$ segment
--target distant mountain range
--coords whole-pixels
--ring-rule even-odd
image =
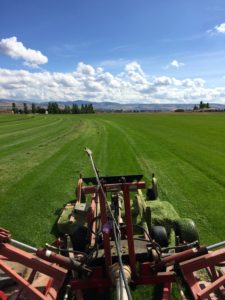
[[[167,112],[177,110],[177,109],[192,110],[195,104],[152,104],[133,103],[123,104],[106,101],[102,102],[98,102],[78,100],[74,101],[56,101],[62,108],[66,105],[73,106],[71,105],[76,104],[79,106],[87,104],[92,104],[95,110],[102,111],[160,111]],[[11,110],[12,104],[14,101],[18,107],[22,107],[23,103],[27,103],[29,108],[32,102],[42,107],[47,108],[48,102],[31,101],[19,101],[7,99],[0,99],[0,110]],[[209,105],[211,108],[219,110],[225,110],[225,104],[216,104],[214,103]],[[55,101],[50,101],[53,102]]]

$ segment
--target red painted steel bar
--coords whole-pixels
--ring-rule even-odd
[[[64,269],[56,265],[40,259],[34,255],[33,255],[15,247],[9,244],[2,244],[0,248],[0,253],[7,258],[12,261],[18,262],[32,269],[34,269],[51,277],[58,281],[63,281],[67,273],[68,272]]]
[[[103,243],[105,255],[105,262],[107,267],[111,265],[112,263],[111,253],[110,244],[110,234],[106,232],[105,233],[103,229]],[[108,221],[107,215],[106,200],[104,196],[103,192],[100,188],[99,190],[99,196],[100,204],[101,218],[102,226],[106,225]]]
[[[56,265],[40,259],[33,255],[15,247],[7,243],[3,243],[0,248],[1,257],[5,257],[8,260],[18,262],[32,269],[40,272],[48,276],[53,279],[50,283],[50,280],[45,294],[40,293],[39,291],[32,286],[29,282],[25,280],[14,271],[6,265],[4,263],[1,259],[0,262],[0,267],[12,277],[16,281],[22,286],[22,293],[32,295],[27,299],[38,299],[53,300],[57,298],[58,292],[62,286],[67,273],[66,270]]]
[[[35,288],[28,282],[14,271],[8,266],[1,261],[0,262],[0,267],[3,271],[24,288],[25,288],[30,297],[30,299],[37,300],[45,300],[47,299],[40,291]]]
[[[190,289],[195,300],[200,299],[204,299],[209,298],[211,293],[224,287],[225,287],[225,275],[221,275],[216,273],[215,266],[219,265],[225,261],[225,247],[214,252],[203,255],[202,256],[185,261],[179,264],[181,270],[183,274],[184,278],[188,285]],[[211,279],[215,281],[209,283],[209,285],[204,288],[198,284],[200,283],[193,273],[201,269],[210,269],[209,272]],[[222,297],[225,297],[224,292]]]
[[[183,261],[189,260],[195,257],[198,257],[207,253],[207,248],[203,246],[202,247],[185,250],[179,253],[176,253],[169,256],[161,259],[161,261],[155,264],[152,268],[154,271],[158,271],[162,269],[163,267],[167,266],[172,265],[175,263],[179,263]]]
[[[170,297],[172,287],[172,283],[168,281],[169,282],[164,283],[163,289],[163,293],[162,298],[161,300],[168,300],[172,299]]]
[[[210,294],[211,293],[219,289],[219,287],[224,286],[225,282],[225,275],[223,275],[213,282],[208,286],[203,289],[203,290],[198,292],[198,295],[199,299],[206,299]]]
[[[136,259],[134,246],[133,233],[133,227],[131,211],[130,202],[129,189],[129,185],[124,184],[123,187],[124,202],[125,210],[126,230],[128,243],[129,255],[129,263],[131,270],[133,278],[134,277],[136,273]]]
[[[145,187],[145,182],[139,181],[141,182],[123,183],[105,184],[104,187],[105,191],[118,190],[118,191],[122,189],[124,185],[127,186],[130,191],[135,191],[138,189],[144,189]],[[82,192],[85,194],[97,193],[98,191],[97,187],[95,186],[83,186],[82,188]]]
[[[94,194],[92,194],[91,204],[92,214],[91,213],[91,218],[89,218],[88,223],[89,225],[93,220],[94,216],[96,216],[96,212],[98,216],[98,195]],[[95,245],[97,236],[96,237],[97,221],[95,221],[94,223],[93,221],[92,227],[92,231],[90,240],[91,242],[91,246],[93,247]]]
[[[7,297],[4,292],[0,290],[0,299],[3,300],[7,300]]]
[[[205,268],[211,265],[211,266],[220,264],[221,262],[225,261],[225,248],[221,248],[223,249],[220,249],[202,256],[180,263],[180,266],[184,274],[189,272],[193,272],[200,269]],[[186,251],[184,251],[180,253],[184,253]]]

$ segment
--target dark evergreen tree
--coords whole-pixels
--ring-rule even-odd
[[[85,113],[85,106],[82,104],[81,106],[80,113],[83,114]]]
[[[14,103],[12,103],[12,109],[13,113],[16,113],[17,111],[16,104]]]
[[[31,111],[33,114],[36,113],[36,106],[33,102],[31,106]]]
[[[48,103],[48,107],[47,109],[49,114],[57,114],[61,112],[57,102],[50,102]]]
[[[36,108],[36,112],[40,114],[45,114],[46,110],[45,108],[38,106]]]
[[[93,105],[91,104],[89,104],[88,107],[88,113],[94,113]]]
[[[200,101],[200,103],[199,108],[202,109],[206,108],[210,108],[210,107],[209,103],[205,103],[202,101]]]
[[[23,103],[23,107],[25,107],[23,109],[25,114],[28,114],[29,113],[27,105],[27,103]]]
[[[65,106],[63,112],[63,113],[68,114],[72,113],[71,112],[71,110],[70,106],[66,105]]]
[[[72,114],[79,114],[80,112],[80,110],[77,104],[73,104],[72,107]]]

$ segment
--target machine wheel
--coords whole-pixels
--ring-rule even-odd
[[[178,236],[179,236],[179,242],[181,243],[185,242],[187,243],[191,243],[198,240],[199,242],[199,235],[195,224],[193,220],[186,218],[187,219],[182,219],[177,221],[175,225],[175,235]]]
[[[151,236],[155,241],[157,243],[162,247],[167,247],[168,245],[168,238],[166,230],[164,226],[152,226],[151,232]]]

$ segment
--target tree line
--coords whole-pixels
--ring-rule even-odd
[[[47,109],[33,103],[31,104],[31,108],[28,108],[28,107],[27,103],[23,103],[23,107],[18,107],[17,108],[16,103],[12,103],[12,112],[16,114],[18,113],[22,114],[23,112],[24,114],[33,113],[46,114],[44,113],[53,114],[86,114],[95,113],[94,109],[92,104],[82,104],[80,107],[76,104],[72,104],[72,107],[68,105],[65,105],[64,108],[60,107],[57,102],[49,102],[47,108]]]
[[[193,110],[206,109],[204,108],[208,109],[210,108],[210,107],[209,103],[205,103],[202,101],[200,101],[199,106],[197,105],[194,106]]]

